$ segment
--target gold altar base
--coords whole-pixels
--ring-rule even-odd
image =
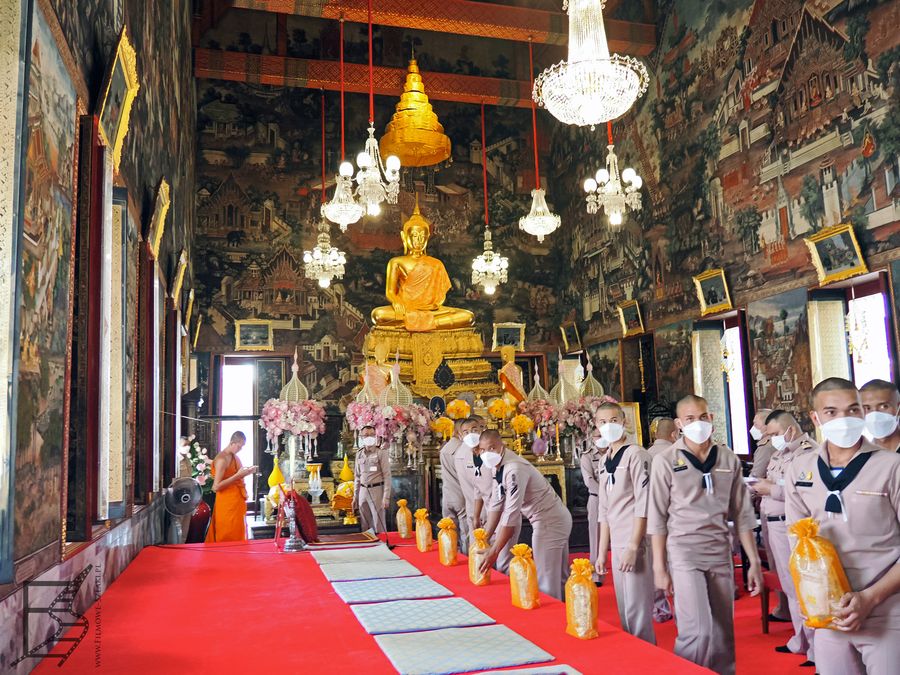
[[[399,354],[401,380],[410,387],[416,395],[426,398],[437,396],[451,397],[462,392],[471,392],[485,397],[502,395],[502,391],[497,383],[490,381],[492,369],[488,361],[483,358],[484,346],[480,335],[475,328],[464,328],[449,330],[412,333],[402,329],[376,327],[368,334],[365,357],[375,359],[375,353]],[[443,390],[434,383],[434,373],[444,359],[455,375],[455,382],[449,389]]]

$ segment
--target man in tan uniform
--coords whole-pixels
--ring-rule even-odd
[[[898,413],[900,413],[900,392],[895,384],[880,379],[876,379],[868,382],[860,388],[860,394],[866,421],[866,427],[874,443],[883,449],[893,452],[900,452],[900,427],[898,427]]]
[[[459,432],[464,420],[456,420],[454,424],[454,431],[450,438],[441,448],[439,454],[442,483],[441,499],[442,517],[449,517],[456,523],[458,531],[458,543],[461,551],[468,552],[469,524],[466,508],[466,502],[462,490],[456,467],[455,454],[461,443]]]
[[[767,477],[752,485],[751,490],[762,497],[760,511],[761,517],[768,525],[770,552],[769,565],[777,574],[787,601],[794,633],[786,645],[776,647],[776,651],[784,653],[806,654],[807,660],[802,666],[814,666],[813,631],[804,625],[804,619],[800,613],[796,591],[789,567],[791,548],[785,520],[785,475],[791,463],[797,458],[813,450],[816,444],[804,433],[794,417],[786,411],[776,410],[766,419],[766,432],[776,450],[769,462]]]
[[[883,450],[861,437],[865,424],[860,396],[852,382],[838,378],[829,378],[818,384],[812,392],[812,417],[825,440],[817,450],[793,459],[786,476],[786,508],[788,524],[810,516],[820,523],[819,534],[834,544],[852,590],[841,599],[839,607],[833,609],[835,629],[817,629],[814,636],[817,671],[823,675],[894,675],[900,666],[900,454]]]
[[[653,458],[668,448],[677,440],[679,433],[674,421],[668,417],[660,417],[654,419],[650,426],[651,435],[654,440],[652,445],[647,450]]]
[[[599,574],[606,574],[607,553],[612,549],[612,566],[613,580],[621,626],[627,632],[654,645],[656,641],[653,625],[654,585],[649,546],[646,533],[651,457],[643,447],[629,442],[625,435],[625,416],[620,406],[613,403],[604,403],[595,412],[595,424],[609,447],[599,473],[598,519],[601,529],[596,569]]]
[[[581,473],[588,492],[587,513],[587,523],[589,538],[589,553],[591,563],[596,569],[600,527],[597,509],[600,465],[609,443],[597,430],[592,436],[591,441],[586,450],[581,453],[580,460]],[[602,580],[602,576],[594,571],[593,580],[599,584]]]
[[[482,564],[481,572],[486,573],[497,561],[500,551],[508,547],[514,531],[515,524],[523,516],[529,519],[533,529],[532,546],[540,591],[561,600],[564,596],[564,582],[568,575],[569,538],[572,524],[571,516],[551,485],[527,460],[504,448],[499,432],[492,429],[482,433],[480,444],[482,461],[486,467],[493,470],[495,484],[493,496],[489,505],[488,531],[496,530],[496,538]]]
[[[488,540],[493,544],[497,539],[497,521],[486,522],[488,518],[488,508],[494,493],[495,482],[493,471],[483,464],[480,456],[481,448],[476,446],[474,453],[477,463],[474,480],[475,490],[475,521],[485,528],[488,535]],[[500,550],[495,567],[500,573],[507,574],[512,557],[511,548],[519,542],[522,526],[522,516],[513,519],[513,532],[507,544]]]
[[[754,416],[753,422],[748,431],[756,444],[756,448],[753,454],[753,461],[750,476],[760,479],[765,478],[767,472],[768,462],[775,451],[766,432],[766,420],[773,410],[767,409],[759,409]]]
[[[359,435],[359,447],[355,460],[354,473],[355,477],[352,509],[359,513],[361,527],[364,531],[370,529],[376,532],[386,532],[385,509],[389,508],[392,490],[391,482],[392,478],[388,448],[379,446],[375,428],[370,426],[362,429]]]
[[[679,401],[676,408],[676,424],[684,435],[669,448],[654,458],[651,469],[648,532],[652,538],[654,576],[657,587],[671,594],[674,589],[677,636],[674,653],[723,675],[735,673],[734,631],[733,627],[734,573],[728,520],[733,521],[750,564],[747,577],[751,595],[757,595],[762,587],[760,564],[753,531],[756,525],[749,492],[743,482],[740,461],[728,447],[711,443],[712,419],[705,398],[689,395]]]
[[[476,467],[476,454],[481,433],[486,428],[483,419],[478,416],[472,416],[462,421],[459,432],[460,443],[454,453],[453,457],[456,469],[456,475],[460,485],[460,489],[464,499],[469,531],[471,532],[483,526],[483,518],[476,520],[475,511],[476,490],[475,485],[476,470],[480,467],[480,458],[477,459],[479,463]]]

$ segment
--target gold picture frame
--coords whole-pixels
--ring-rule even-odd
[[[504,346],[514,346],[517,351],[524,351],[525,347],[525,323],[506,322],[502,323],[493,323],[493,329],[492,346],[491,351],[495,352]]]
[[[192,345],[192,350],[196,351],[203,319],[203,314],[198,314]]]
[[[568,321],[560,325],[559,328],[562,338],[565,353],[568,354],[578,352],[583,349],[579,332],[575,321]]]
[[[272,322],[268,320],[235,320],[235,351],[274,351]]]
[[[166,217],[171,205],[170,186],[165,177],[161,178],[156,197],[148,235],[148,239],[151,253],[154,259],[158,259],[159,251],[165,227]]]
[[[617,305],[617,310],[623,333],[623,337],[628,337],[644,333],[644,328],[638,302],[634,300],[628,300]]]
[[[643,444],[642,433],[642,428],[640,410],[640,403],[636,402],[619,402],[618,404],[622,409],[625,415],[626,422],[625,429],[626,434],[633,434],[635,441],[639,444]]]
[[[127,27],[123,26],[118,41],[113,61],[107,74],[100,103],[98,119],[99,134],[104,145],[112,149],[113,168],[118,174],[124,138],[127,134],[132,106],[139,89],[136,53],[128,38]]]
[[[867,273],[868,269],[862,255],[852,224],[844,223],[824,229],[805,239],[807,245],[818,276],[820,286],[847,279],[858,275]]]
[[[723,269],[715,268],[692,277],[701,308],[701,317],[733,309],[732,301]]]
[[[188,260],[186,250],[182,249],[180,253],[171,296],[174,302],[176,307],[180,307],[180,295],[188,264]]]
[[[184,316],[183,324],[186,329],[189,330],[191,317],[195,298],[195,291],[192,287],[189,291],[187,304]]]

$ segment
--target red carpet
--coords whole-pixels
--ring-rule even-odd
[[[276,554],[271,541],[146,548],[85,615],[92,622],[88,636],[59,670],[55,660],[45,660],[38,669],[43,672],[72,672],[135,673],[152,667],[155,672],[188,672],[251,673],[274,668],[279,672],[353,672],[363,668],[367,675],[395,672],[370,635],[365,633],[348,607],[337,597],[309,554]],[[508,581],[498,574],[489,587],[473,587],[468,581],[466,565],[447,568],[439,564],[436,552],[421,554],[411,546],[399,546],[395,551],[425,573],[539,646],[588,675],[599,673],[695,673],[707,672],[619,631],[612,588],[608,583],[601,590],[601,617],[600,638],[586,642],[565,635],[565,605],[545,596],[541,609],[526,611],[511,607]],[[776,654],[772,649],[787,639],[787,624],[775,624],[773,636],[759,635],[759,601],[755,598],[738,602],[738,672],[796,673],[801,658]],[[658,627],[661,645],[670,650],[674,639],[674,623]]]

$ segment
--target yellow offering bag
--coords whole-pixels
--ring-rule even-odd
[[[428,518],[428,511],[423,508],[419,508],[415,513],[416,524],[415,528],[415,532],[417,549],[421,552],[427,552],[431,550],[433,542],[431,524]]]
[[[491,574],[489,569],[484,575],[479,572],[480,567],[490,547],[488,542],[487,533],[483,528],[478,528],[473,533],[473,542],[470,547],[468,559],[469,565],[469,576],[470,580],[474,585],[479,586],[488,585],[490,582]]]
[[[438,535],[439,561],[446,566],[455,566],[457,563],[458,545],[458,536],[455,524],[451,518],[443,518],[438,523],[439,530]]]
[[[832,605],[838,603],[845,593],[851,592],[850,585],[836,550],[830,541],[818,535],[819,523],[811,518],[804,518],[789,526],[789,532],[798,538],[790,558],[789,567],[796,588],[798,600],[802,614],[807,617],[805,624],[812,628],[831,628],[833,619]]]
[[[513,606],[525,609],[532,609],[540,607],[540,603],[536,567],[534,561],[531,547],[526,544],[517,544],[511,548],[511,552],[514,556],[509,565],[510,586]]]
[[[412,527],[412,514],[410,510],[407,506],[407,499],[399,499],[396,503],[398,507],[396,518],[397,530],[401,539],[407,539],[411,537]]]
[[[598,615],[598,597],[597,588],[592,579],[593,567],[588,559],[579,558],[572,561],[570,576],[565,585],[565,597],[567,622],[566,633],[580,639],[592,639],[598,637],[596,626]]]

